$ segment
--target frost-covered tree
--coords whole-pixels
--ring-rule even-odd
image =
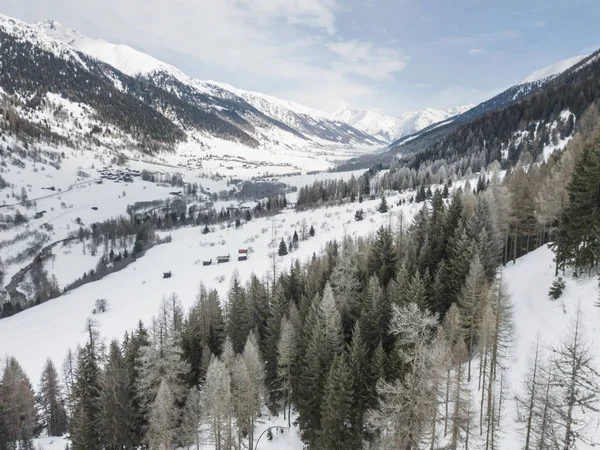
[[[181,440],[184,445],[195,445],[199,450],[202,438],[200,427],[202,420],[202,397],[199,389],[194,386],[188,392],[185,402],[180,430]]]
[[[585,336],[580,309],[578,306],[576,314],[570,325],[568,333],[556,347],[552,348],[552,377],[551,382],[557,397],[556,409],[562,429],[561,443],[563,450],[569,450],[577,447],[579,443],[590,443],[588,432],[590,413],[599,411],[598,404],[600,389],[598,382],[600,374],[595,367],[594,356],[592,348]]]
[[[176,420],[174,400],[169,387],[169,383],[164,379],[160,384],[158,391],[152,404],[149,416],[149,422],[146,440],[150,448],[162,449],[170,449],[175,438],[176,426]]]
[[[416,304],[411,303],[403,307],[395,306],[390,331],[397,336],[398,347],[402,361],[409,367],[403,378],[393,382],[381,382],[378,387],[380,399],[378,408],[369,413],[369,422],[379,434],[381,449],[416,449],[420,448],[437,405],[435,383],[431,378],[437,376],[436,366],[437,362],[435,357],[437,353],[431,345],[432,334],[437,324],[437,317],[426,311],[421,311]]]
[[[202,393],[204,414],[204,418],[210,426],[212,434],[212,439],[215,444],[215,450],[223,450],[230,449],[233,444],[233,402],[231,390],[231,378],[228,369],[223,361],[219,358],[213,356],[208,367],[204,389]]]

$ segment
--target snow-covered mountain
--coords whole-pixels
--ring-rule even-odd
[[[129,158],[148,158],[171,165],[187,165],[191,160],[194,167],[210,168],[232,176],[240,176],[241,172],[284,173],[330,169],[336,161],[381,148],[384,142],[322,112],[262,94],[240,90],[225,84],[194,79],[175,67],[125,45],[117,45],[98,39],[92,39],[52,21],[30,24],[5,16],[0,17],[0,107],[16,118],[6,125],[35,140],[58,141],[70,146],[118,152]]]
[[[556,77],[568,69],[574,66],[585,58],[586,58],[590,55],[580,55],[560,61],[533,72],[519,82],[518,85],[548,81]]]
[[[404,113],[397,117],[388,116],[372,111],[365,111],[346,109],[337,111],[334,115],[334,117],[345,122],[358,129],[388,142],[392,142],[415,133],[433,124],[445,121],[470,109],[474,105],[467,105],[451,109],[441,110],[428,108],[423,110]]]
[[[100,39],[89,38],[74,30],[68,29],[55,21],[50,20],[33,25],[45,34],[72,47],[78,51],[111,65],[127,75],[146,79],[160,85],[165,90],[179,90],[172,85],[174,80],[199,93],[230,101],[243,101],[270,118],[283,124],[313,141],[324,144],[331,143],[346,145],[375,145],[382,144],[372,137],[332,117],[327,113],[268,95],[239,89],[225,83],[198,80],[188,76],[175,67],[125,45],[114,44]]]

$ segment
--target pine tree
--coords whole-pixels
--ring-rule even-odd
[[[585,147],[582,155],[574,170],[571,183],[568,187],[569,203],[563,212],[556,242],[561,246],[555,245],[559,267],[572,266],[578,274],[596,266],[600,260],[600,142]]]
[[[369,271],[377,276],[383,287],[387,287],[388,284],[394,276],[398,259],[391,232],[384,227],[380,227],[376,234],[371,246],[369,254]]]
[[[346,358],[342,353],[334,357],[324,389],[321,410],[321,429],[319,433],[318,444],[320,448],[328,449],[339,448],[352,448],[353,444],[353,438],[351,428],[352,409],[353,399],[352,383]]]
[[[358,448],[362,448],[363,436],[365,432],[364,421],[364,417],[367,410],[376,406],[376,394],[375,387],[382,369],[377,363],[373,368],[359,323],[357,321],[352,334],[352,341],[348,357],[348,366],[353,391],[350,420],[352,429],[353,443],[350,447]]]
[[[381,201],[377,209],[379,213],[387,213],[389,208],[388,209],[387,201],[384,195],[381,197]]]
[[[309,235],[310,237],[314,237],[315,235],[315,230],[313,225],[311,225],[309,231]]]
[[[270,300],[268,315],[267,328],[263,354],[266,361],[265,383],[269,392],[268,405],[272,411],[277,411],[281,400],[283,392],[282,392],[277,371],[277,354],[281,333],[281,326],[288,306],[283,287],[278,284]]]
[[[147,330],[140,320],[136,329],[131,333],[131,337],[124,343],[124,363],[127,371],[128,387],[128,396],[131,400],[131,405],[133,413],[133,417],[130,425],[132,432],[132,438],[135,443],[141,443],[146,425],[146,420],[141,404],[141,399],[137,392],[137,386],[139,382],[140,372],[142,364],[142,349],[150,345]]]
[[[557,277],[553,282],[549,291],[549,297],[554,300],[556,300],[562,296],[564,288],[565,288],[566,284],[562,277]]]
[[[280,256],[284,256],[288,254],[288,251],[287,246],[283,238],[282,238],[279,245],[278,254]]]
[[[284,420],[287,417],[289,428],[291,425],[291,410],[292,388],[292,376],[295,341],[295,336],[292,324],[288,319],[284,317],[281,324],[281,329],[277,349],[277,372],[278,386],[283,394],[284,405],[283,403]]]
[[[48,359],[44,368],[40,382],[40,386],[38,398],[38,402],[40,406],[42,422],[48,436],[62,436],[67,430],[67,414],[61,385],[58,376],[58,374],[52,361]]]
[[[27,376],[18,362],[14,357],[8,357],[6,362],[0,382],[0,429],[3,433],[0,437],[0,442],[6,449],[33,450],[33,439],[39,432],[39,421],[35,404],[35,394],[32,386]]]
[[[101,438],[101,431],[98,425],[101,421],[101,405],[100,401],[101,383],[101,370],[99,364],[99,357],[96,340],[90,332],[90,341],[79,351],[75,382],[72,393],[74,406],[74,413],[71,423],[71,437],[73,450],[98,450],[102,449]]]
[[[232,278],[231,285],[228,296],[228,334],[231,340],[233,347],[235,353],[242,353],[248,334],[251,328],[251,317],[246,298],[246,294],[244,289],[240,282],[237,272]]]

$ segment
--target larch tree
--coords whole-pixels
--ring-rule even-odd
[[[467,375],[469,381],[471,378],[471,362],[475,349],[478,328],[487,299],[487,289],[484,270],[483,266],[480,261],[478,254],[477,253],[471,262],[468,274],[461,292],[459,299],[459,304],[465,337],[469,354],[468,372]]]
[[[169,387],[169,383],[164,379],[160,384],[149,414],[148,429],[146,437],[146,441],[150,448],[154,448],[158,449],[162,448],[169,449],[174,441],[176,430],[176,420],[174,400]]]
[[[561,445],[563,450],[569,450],[577,447],[578,443],[591,443],[587,433],[591,412],[599,412],[598,404],[600,389],[598,381],[600,374],[595,367],[593,351],[591,345],[586,338],[582,322],[581,311],[579,307],[570,325],[568,333],[556,347],[552,348],[552,385],[556,392],[557,398],[556,407],[563,432],[562,431]]]
[[[208,367],[204,388],[202,393],[204,414],[204,418],[211,427],[213,441],[215,446],[215,450],[227,450],[231,448],[233,443],[233,429],[232,425],[233,417],[233,402],[231,390],[231,379],[229,370],[220,358],[213,356]]]
[[[194,386],[188,390],[183,411],[182,424],[181,422],[180,430],[182,443],[189,446],[194,445],[199,449],[202,441],[202,433],[200,428],[203,416],[202,405],[202,396],[200,390]]]
[[[378,391],[380,398],[378,408],[369,412],[369,423],[379,434],[381,449],[399,449],[414,450],[420,448],[433,416],[433,411],[437,406],[435,386],[431,378],[437,375],[435,353],[430,345],[433,331],[438,324],[437,317],[426,311],[421,311],[416,304],[412,303],[402,308],[395,307],[390,331],[397,336],[398,347],[402,360],[409,368],[404,377],[393,382],[383,382],[379,384]]]

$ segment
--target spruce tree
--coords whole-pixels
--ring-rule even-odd
[[[393,277],[396,271],[396,266],[398,261],[398,257],[390,230],[380,227],[376,234],[371,246],[369,254],[369,271],[377,276],[383,287],[386,287]]]
[[[561,297],[566,284],[562,277],[557,277],[553,282],[549,291],[549,295],[551,299],[556,300]]]
[[[44,368],[40,382],[40,386],[38,398],[38,402],[40,406],[42,422],[48,436],[62,436],[67,430],[68,421],[65,403],[61,386],[56,369],[51,359],[48,359]]]
[[[293,362],[295,347],[295,334],[292,324],[288,319],[284,317],[281,324],[281,330],[277,348],[277,372],[278,388],[282,391],[284,420],[287,417],[289,428],[291,425],[292,374],[293,366]]]
[[[234,352],[238,354],[242,352],[248,335],[251,329],[252,324],[250,311],[248,309],[245,290],[241,284],[237,272],[232,278],[231,284],[228,296],[228,334],[231,340]]]
[[[99,364],[99,356],[95,339],[91,339],[79,352],[75,383],[73,389],[74,414],[71,423],[71,438],[73,450],[102,450],[101,435],[101,430],[98,425],[101,421],[101,404],[100,400],[101,386],[101,370]]]
[[[387,213],[389,208],[388,209],[387,201],[385,196],[381,196],[381,201],[377,209],[379,213]]]
[[[315,235],[315,230],[313,225],[311,225],[309,231],[309,235],[310,237],[314,237]]]
[[[324,388],[321,409],[321,428],[318,439],[318,446],[323,449],[344,448],[352,448],[354,443],[351,426],[353,397],[352,383],[346,358],[344,354],[338,354],[334,359],[331,365]]]
[[[554,247],[560,267],[572,266],[578,274],[590,270],[597,265],[600,260],[600,141],[590,145],[586,146],[581,157],[574,170],[571,183],[568,187],[569,203],[562,214],[560,226]]]
[[[278,255],[280,256],[284,256],[288,254],[288,249],[286,244],[283,238],[282,238],[279,245],[278,251]]]
[[[33,438],[39,434],[39,422],[35,402],[35,394],[32,386],[27,376],[15,357],[8,357],[6,362],[0,382],[0,429],[3,433],[0,437],[0,445],[10,450],[14,449],[33,450]]]

